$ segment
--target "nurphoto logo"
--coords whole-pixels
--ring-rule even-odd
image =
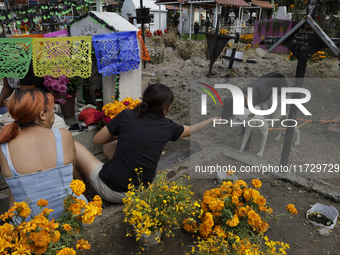
[[[211,90],[218,98],[222,107],[223,105],[219,95],[215,89],[227,89],[231,92],[233,100],[232,109],[234,118],[230,120],[224,119],[216,119],[214,122],[214,128],[216,124],[225,124],[229,123],[230,126],[237,126],[241,125],[246,126],[246,122],[251,127],[260,127],[264,125],[264,121],[271,122],[273,126],[276,121],[279,121],[279,117],[283,116],[287,116],[290,105],[295,105],[304,115],[308,116],[312,115],[305,107],[303,104],[307,103],[311,99],[311,95],[310,91],[304,88],[296,87],[282,87],[280,93],[278,93],[278,88],[274,87],[272,89],[271,107],[260,107],[253,104],[253,87],[247,87],[247,95],[245,95],[239,87],[231,84],[215,84],[214,88],[206,84],[201,83]],[[208,94],[213,100],[216,106],[216,101],[213,95],[206,89],[199,88],[207,93],[207,94],[201,94],[201,115],[207,115],[207,95]],[[293,127],[297,126],[297,121],[293,119],[285,119],[281,121],[282,127]],[[301,98],[290,98],[287,93],[298,93],[302,94]],[[289,121],[295,123],[292,125],[285,125]],[[248,108],[245,107],[246,104]]]

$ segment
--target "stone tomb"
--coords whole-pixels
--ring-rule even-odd
[[[69,24],[69,32],[70,36],[75,36],[98,35],[119,32],[135,31],[137,34],[138,29],[126,20],[116,13],[110,12],[103,12],[91,11],[81,16]],[[119,89],[120,99],[123,99],[127,97],[131,97],[138,100],[141,96],[141,63],[138,69],[128,71],[120,74]],[[107,75],[102,77],[103,99],[103,105],[112,102],[111,96],[115,96],[115,89],[116,85],[115,80],[116,75]],[[96,88],[98,84],[96,83],[92,85],[90,80],[90,89],[93,92]],[[141,43],[138,38],[139,56],[141,51]],[[97,74],[93,72],[92,76]],[[97,79],[90,79],[95,80]]]

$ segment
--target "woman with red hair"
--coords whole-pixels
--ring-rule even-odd
[[[29,89],[14,93],[6,102],[6,106],[11,116],[15,121],[3,127],[0,134],[1,151],[0,152],[0,164],[1,170],[10,189],[9,204],[11,208],[15,202],[19,202],[27,200],[31,202],[31,208],[34,214],[38,216],[40,208],[36,204],[39,199],[46,199],[49,203],[48,208],[55,210],[50,215],[50,219],[57,218],[63,212],[63,200],[67,195],[66,190],[70,190],[69,186],[73,178],[74,171],[75,151],[74,141],[70,132],[65,129],[51,129],[54,121],[54,98],[50,93],[44,92],[38,89]],[[87,200],[82,194],[81,199]]]

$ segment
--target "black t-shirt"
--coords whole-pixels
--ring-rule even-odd
[[[118,144],[112,159],[103,165],[102,169],[99,174],[100,179],[109,187],[113,190],[119,192],[126,192],[131,177],[134,185],[139,185],[136,173],[134,168],[142,168],[142,180],[143,184],[151,183],[156,174],[156,168],[162,152],[165,146],[168,141],[176,141],[184,131],[184,127],[171,120],[155,114],[149,114],[143,118],[136,118],[136,112],[130,109],[126,109],[119,114],[107,124],[108,131],[114,136],[118,136]]]

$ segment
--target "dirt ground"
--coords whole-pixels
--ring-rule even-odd
[[[263,187],[259,190],[273,209],[275,214],[286,213],[285,206],[290,203],[295,204],[298,211],[296,216],[287,215],[280,217],[278,222],[273,221],[269,222],[270,227],[266,233],[271,240],[287,242],[291,246],[287,254],[300,255],[305,255],[339,254],[340,246],[340,223],[326,236],[320,235],[317,228],[306,219],[306,212],[315,202],[333,206],[340,212],[340,204],[326,198],[314,192],[277,179],[262,178]],[[164,63],[156,65],[147,64],[143,71],[143,88],[152,83],[160,82],[170,87],[175,92],[175,100],[168,117],[181,124],[190,125],[190,95],[197,93],[190,86],[194,81],[205,80],[208,69],[209,61],[204,58],[204,52],[197,53],[189,60],[183,61],[177,52],[169,49],[164,49]],[[103,219],[98,218],[93,224],[85,228],[85,238],[90,241],[92,248],[88,251],[79,252],[79,254],[103,254],[120,255],[137,254],[141,251],[134,238],[126,236],[127,230],[132,231],[131,227],[123,221],[122,206],[105,203],[105,207],[114,208],[115,213]],[[335,120],[340,113],[340,106],[338,101],[340,97],[340,84],[337,80],[340,76],[340,70],[335,68],[337,59],[333,57],[316,64],[308,64],[306,72],[306,78],[331,78],[329,86],[325,86],[322,81],[315,83],[307,83],[305,87],[311,92],[312,100],[305,106],[313,113],[310,119],[319,120]],[[339,164],[340,133],[328,131],[329,124],[320,124],[309,123],[301,128],[301,145],[293,148],[290,157],[290,163],[297,164]],[[257,60],[257,64],[242,63],[240,68],[233,71],[232,78],[256,78],[269,72],[280,72],[288,78],[294,78],[297,62],[287,61],[287,54],[268,54],[262,57],[253,49],[245,52],[245,59]],[[180,230],[175,230],[176,238],[163,238],[161,243],[142,252],[142,254],[159,255],[185,254],[190,251],[197,237]],[[161,158],[168,162],[177,163],[185,153],[176,153],[190,150],[190,139],[185,139],[172,143],[168,143]],[[279,164],[283,139],[279,141],[274,140],[275,132],[269,133],[265,152],[263,157],[270,162]],[[206,190],[218,187],[214,179],[192,179],[187,183],[192,185],[192,189],[195,194],[195,199],[201,199]],[[241,138],[236,137],[241,129],[221,127],[225,131],[223,138],[219,143],[238,150],[241,143]],[[210,85],[228,82],[226,68],[219,59],[214,65],[212,78],[207,79]],[[207,146],[214,135],[215,130],[208,128],[192,138],[192,149]],[[310,177],[322,179],[331,185],[340,186],[339,172],[329,175],[303,173]],[[259,147],[261,136],[260,132],[254,132],[249,151],[245,152],[256,157]],[[242,164],[232,159],[227,162],[238,167]],[[216,113],[222,110],[216,108]],[[167,164],[161,165],[167,167]]]

